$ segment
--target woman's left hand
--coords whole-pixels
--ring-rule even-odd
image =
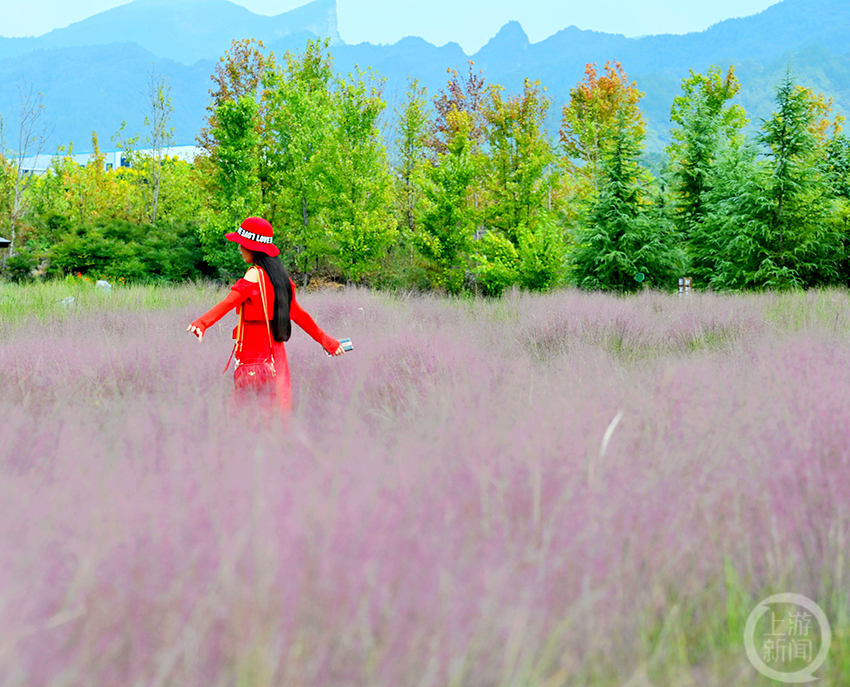
[[[200,343],[203,339],[204,331],[203,329],[192,324],[187,327],[187,332],[191,332],[196,335]]]
[[[341,343],[336,351],[331,355],[335,356],[339,356],[345,354],[345,350]]]

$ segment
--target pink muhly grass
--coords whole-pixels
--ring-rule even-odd
[[[536,297],[514,294],[494,302],[388,297],[353,289],[338,293],[303,294],[302,303],[329,334],[353,338],[355,352],[333,361],[297,328],[287,346],[296,404],[288,428],[249,412],[229,414],[231,379],[219,374],[231,346],[232,317],[209,331],[202,346],[183,331],[198,308],[126,312],[104,310],[5,326],[0,351],[0,682],[4,685],[440,685],[639,684],[641,675],[660,684],[759,685],[744,655],[737,624],[761,598],[776,591],[800,592],[818,601],[846,633],[850,478],[850,309],[844,293],[676,298],[650,292],[633,298],[571,292]],[[839,685],[848,660],[845,639],[821,672],[825,685]]]

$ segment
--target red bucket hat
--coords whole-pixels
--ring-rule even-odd
[[[226,234],[226,239],[237,243],[253,251],[263,252],[272,257],[279,255],[280,251],[273,243],[273,228],[267,220],[259,217],[249,217],[243,221],[239,229],[235,232]]]

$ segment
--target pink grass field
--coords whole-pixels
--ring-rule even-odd
[[[844,292],[740,296],[643,294],[631,299],[566,291],[544,296],[512,294],[496,302],[382,295],[358,289],[302,294],[299,300],[329,334],[354,339],[355,352],[334,360],[296,327],[288,347],[295,407],[288,428],[251,413],[229,414],[231,375],[222,376],[234,314],[209,331],[202,345],[183,330],[223,292],[175,288],[162,308],[134,303],[135,291],[82,295],[67,311],[50,301],[31,317],[14,316],[9,302],[27,305],[25,288],[7,297],[0,325],[0,686],[87,686],[508,687],[769,685],[747,661],[742,638],[746,617],[762,598],[781,591],[805,594],[825,609],[834,633],[830,656],[817,673],[822,687],[850,685],[850,296]]]

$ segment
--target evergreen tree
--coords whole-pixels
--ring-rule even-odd
[[[578,193],[592,202],[599,189],[600,180],[599,167],[607,149],[616,139],[619,129],[624,126],[630,128],[630,136],[643,136],[646,128],[645,120],[638,105],[644,94],[640,92],[634,82],[630,83],[620,62],[607,62],[600,77],[595,64],[586,64],[584,79],[570,91],[570,99],[563,109],[560,138],[563,149],[567,158],[581,162],[573,171],[575,176],[587,186]]]
[[[831,216],[835,209],[833,192],[827,171],[825,135],[828,109],[822,98],[796,84],[789,73],[776,90],[777,111],[763,125],[757,141],[765,147],[766,160],[758,162],[750,151],[737,158],[734,152],[716,174],[718,192],[713,194],[713,206],[705,226],[719,257],[710,281],[713,286],[724,289],[809,287],[838,282],[843,252],[842,236]]]
[[[836,198],[836,205],[832,220],[841,236],[843,256],[839,269],[839,282],[846,286],[850,286],[850,138],[838,132],[826,145],[826,168],[831,189]]]
[[[740,85],[731,66],[724,76],[719,67],[712,67],[705,76],[692,71],[682,84],[682,94],[675,99],[671,111],[673,141],[667,148],[672,170],[671,178],[672,208],[679,240],[686,248],[689,261],[688,271],[695,279],[695,285],[705,285],[710,281],[715,268],[716,254],[709,249],[714,237],[706,235],[705,220],[709,211],[708,200],[711,187],[712,172],[721,148],[734,148],[744,142],[741,131],[747,121],[743,108],[728,102],[740,91]]]
[[[686,243],[703,240],[699,235],[708,210],[706,201],[712,169],[721,146],[742,142],[741,130],[747,122],[743,108],[728,103],[740,91],[740,85],[731,66],[724,76],[719,67],[711,67],[706,76],[692,71],[682,84],[682,95],[676,98],[671,109],[671,120],[674,124],[672,131],[673,142],[666,149],[672,164],[672,180],[673,209],[680,240]],[[708,266],[695,259],[692,266],[692,273],[700,282],[705,279]]]
[[[579,230],[576,240],[576,247],[571,255],[574,282],[581,288],[621,291],[635,291],[642,283],[663,288],[668,287],[673,281],[672,267],[676,259],[671,242],[671,227],[649,212],[647,188],[649,181],[648,173],[640,165],[643,142],[643,133],[627,124],[624,113],[618,117],[622,125],[615,129],[611,142],[602,155],[599,171],[599,192],[590,214],[587,226]]]
[[[840,198],[850,200],[850,138],[843,134],[838,133],[826,143],[826,167],[829,181],[833,194]]]

